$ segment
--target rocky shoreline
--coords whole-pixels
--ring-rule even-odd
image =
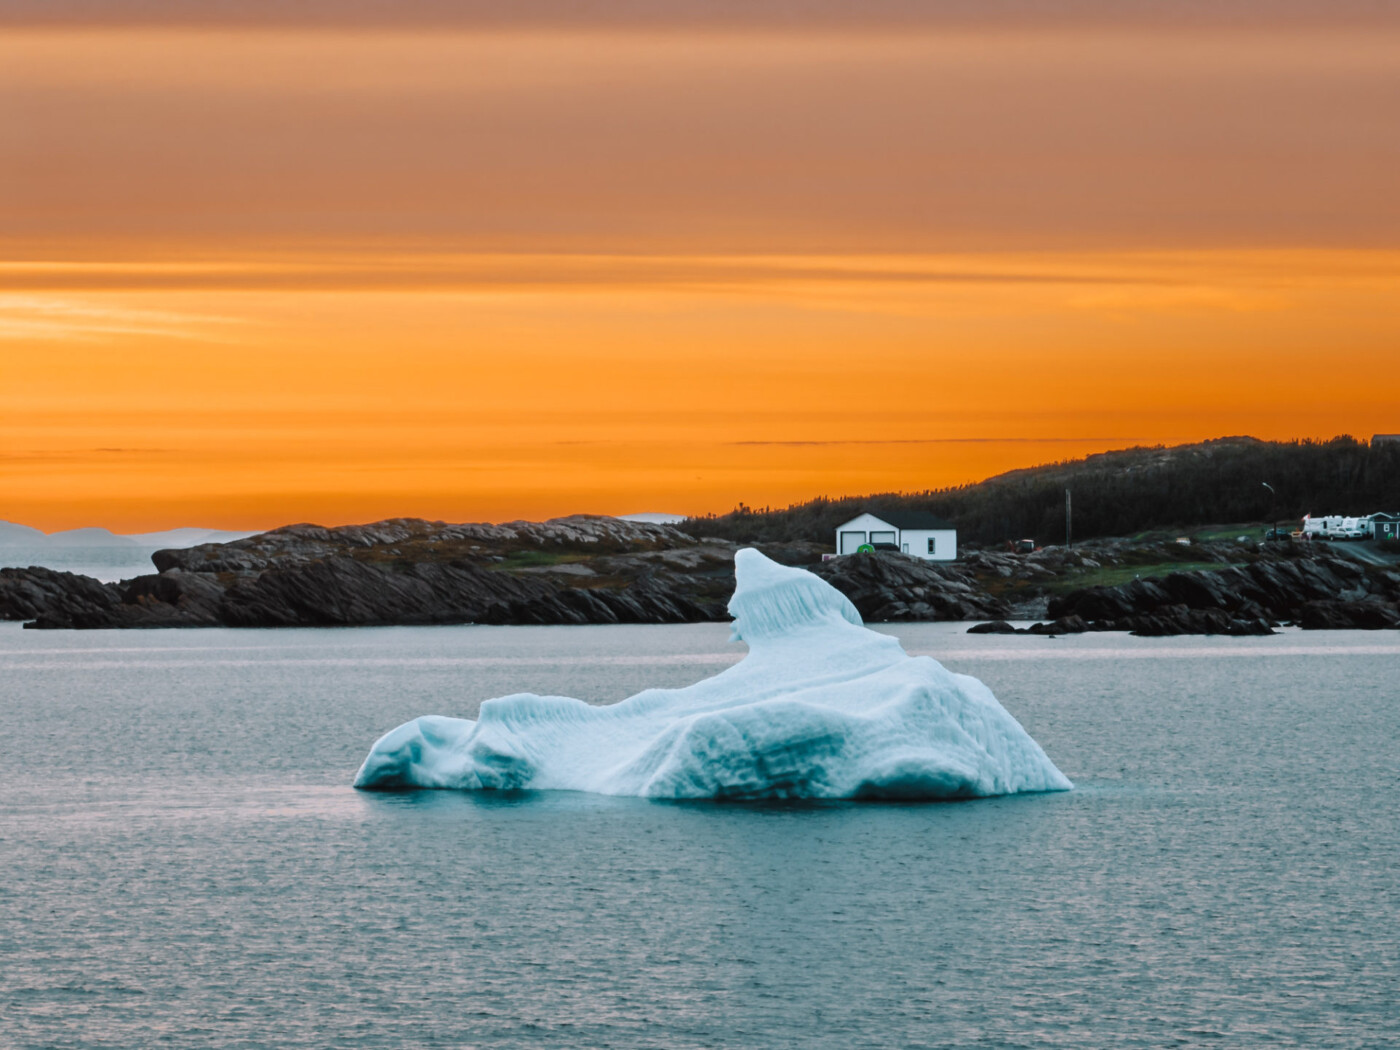
[[[1125,631],[1145,637],[1186,634],[1267,635],[1286,623],[1306,629],[1400,629],[1400,572],[1379,567],[1369,569],[1325,546],[1305,551],[1288,551],[1286,556],[1218,569],[1171,573],[1161,578],[1139,578],[1118,586],[1092,586],[1053,598],[1046,604],[1049,620],[1019,630],[1001,620],[972,627],[974,633],[1068,634],[1089,631]]]
[[[298,524],[238,541],[155,553],[155,572],[117,583],[36,567],[0,569],[0,617],[40,629],[427,625],[432,624],[664,624],[726,620],[737,543],[693,537],[675,526],[580,516],[539,523],[450,524],[408,518],[340,529]],[[1016,632],[1009,619],[1043,619],[1024,633],[1060,634],[1099,630],[1144,634],[1266,634],[1285,622],[1311,629],[1400,627],[1400,571],[1360,565],[1327,548],[1267,550],[1238,544],[1202,545],[1187,552],[1174,545],[1096,541],[1071,550],[1053,547],[1026,555],[974,550],[955,563],[932,563],[894,553],[860,554],[822,561],[823,547],[812,543],[760,544],[762,552],[780,563],[808,567],[847,595],[867,621],[985,621],[976,632]],[[1126,575],[1139,577],[1107,584],[1095,581]]]

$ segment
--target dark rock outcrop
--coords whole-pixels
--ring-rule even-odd
[[[1400,628],[1400,606],[1393,602],[1366,601],[1346,602],[1319,600],[1304,604],[1297,617],[1299,626],[1305,629],[1357,629],[1372,630],[1392,628]]]
[[[1175,605],[1159,609],[1153,613],[1131,616],[1119,621],[1111,621],[1095,627],[1100,630],[1127,630],[1134,635],[1153,637],[1192,634],[1242,636],[1274,634],[1273,625],[1266,619],[1236,617],[1217,609],[1192,609],[1185,605]]]
[[[1050,622],[1039,622],[1026,629],[1026,633],[1053,636],[1083,633],[1091,628],[1082,617],[1075,615],[1061,616]]]
[[[1257,560],[1242,566],[1172,573],[1161,579],[1137,579],[1116,587],[1089,587],[1050,600],[1048,607],[1051,617],[1079,616],[1090,622],[1092,630],[1128,630],[1140,635],[1211,634],[1241,635],[1266,634],[1281,623],[1294,622],[1307,629],[1344,628],[1378,629],[1400,625],[1400,576],[1390,571],[1367,572],[1361,565],[1332,552],[1320,550],[1311,554]]]
[[[52,616],[62,620],[97,622],[107,617],[112,609],[121,603],[120,591],[115,585],[103,583],[86,576],[39,567],[0,569],[0,619],[9,620],[41,619]]]
[[[36,615],[33,626],[46,628],[234,626],[238,627],[419,625],[460,623],[517,624],[676,623],[719,619],[723,609],[676,593],[645,576],[617,589],[576,589],[461,564],[412,564],[398,571],[342,558],[332,558],[303,565],[280,567],[233,580],[227,587],[216,575],[173,570],[128,581],[105,607],[75,606],[71,600],[45,605]]]
[[[1215,610],[1192,610],[1183,605],[1164,607],[1155,613],[1124,616],[1118,619],[1085,620],[1077,615],[1063,616],[1049,622],[1037,622],[1026,628],[1019,629],[1005,622],[981,623],[969,629],[968,633],[1024,634],[1055,636],[1088,632],[1125,631],[1142,636],[1166,636],[1186,634],[1216,634],[1238,636],[1274,634],[1272,625],[1265,619],[1244,619],[1230,616]]]
[[[258,572],[288,560],[306,562],[341,555],[387,554],[413,560],[433,560],[439,557],[470,557],[475,554],[517,550],[586,550],[593,554],[618,553],[696,544],[693,538],[672,526],[585,515],[578,515],[541,522],[515,522],[499,525],[476,523],[454,524],[417,519],[391,519],[371,524],[333,527],[305,524],[290,525],[232,542],[156,551],[151,559],[160,573],[175,568],[190,572]]]
[[[968,629],[967,634],[1014,634],[1019,633],[1016,627],[1004,620],[978,623]]]
[[[537,624],[678,623],[722,619],[733,584],[733,545],[698,542],[668,526],[583,517],[508,525],[445,525],[417,520],[399,520],[337,529],[297,525],[233,543],[159,552],[152,559],[162,571],[113,585],[49,570],[6,570],[0,581],[0,617],[29,620],[37,628],[252,626],[347,626],[448,624],[452,623]],[[776,549],[780,556],[811,558],[805,544],[802,550]]]
[[[864,619],[875,621],[958,621],[1004,617],[1009,613],[1005,602],[987,593],[969,571],[956,563],[929,562],[892,551],[848,555],[821,563],[811,570],[848,596]]]
[[[226,544],[156,552],[153,559],[159,572],[112,584],[42,568],[0,570],[0,619],[23,619],[40,628],[215,626],[335,626],[468,623],[509,624],[677,623],[726,619],[737,544],[717,539],[700,540],[671,526],[581,516],[537,523],[450,524],[407,518],[339,529],[300,524]],[[1265,634],[1284,621],[1310,628],[1395,626],[1400,620],[1400,573],[1383,566],[1365,568],[1334,551],[1294,545],[1279,551],[1225,544],[1175,545],[1101,541],[1086,549],[1047,548],[1032,552],[970,551],[961,562],[930,562],[894,552],[855,554],[822,561],[822,546],[806,543],[763,544],[760,550],[783,564],[805,566],[844,592],[867,621],[991,621],[972,629],[979,633],[1013,633],[1008,618],[1041,620],[1020,633],[1056,635],[1112,630],[1142,634]],[[1120,578],[1135,565],[1162,575],[1064,592],[1080,576]]]

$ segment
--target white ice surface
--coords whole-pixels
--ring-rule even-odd
[[[736,591],[729,604],[736,639],[746,640],[751,650],[740,663],[709,679],[682,689],[649,689],[611,706],[593,706],[572,698],[521,694],[485,701],[477,721],[426,715],[398,727],[375,743],[354,781],[359,788],[560,789],[657,798],[861,798],[948,799],[1070,789],[1070,782],[979,679],[950,672],[932,658],[907,656],[896,639],[870,631],[846,597],[811,573],[778,565],[752,549],[736,554]]]

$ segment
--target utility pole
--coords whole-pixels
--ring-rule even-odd
[[[1069,489],[1065,489],[1065,496],[1066,532],[1066,548],[1072,547],[1072,521],[1071,494]]]

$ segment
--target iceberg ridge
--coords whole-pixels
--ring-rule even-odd
[[[736,553],[736,590],[729,604],[735,638],[749,643],[750,651],[740,663],[711,678],[682,689],[649,689],[610,706],[593,706],[572,698],[519,694],[485,701],[476,721],[427,715],[397,727],[374,744],[354,780],[358,789],[559,789],[670,799],[822,798],[827,799],[951,799],[1070,789],[1071,783],[981,681],[950,672],[932,658],[907,656],[896,639],[866,629],[850,600],[809,572],[776,564],[754,549]]]

